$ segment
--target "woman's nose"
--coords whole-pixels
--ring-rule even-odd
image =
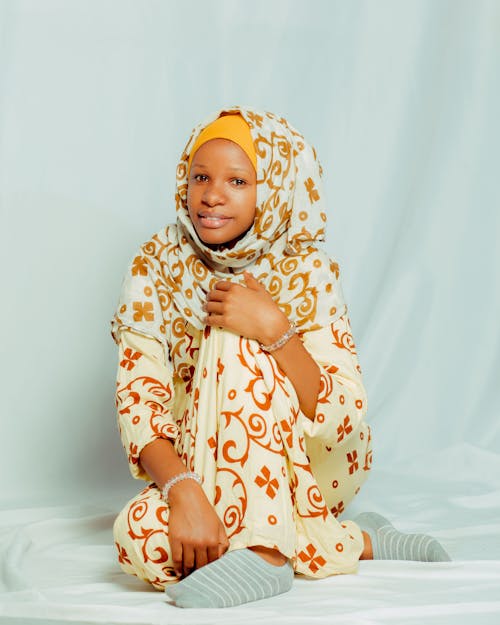
[[[205,187],[204,192],[202,197],[202,201],[207,205],[212,206],[220,204],[224,202],[224,195],[223,191],[217,183],[211,183]]]

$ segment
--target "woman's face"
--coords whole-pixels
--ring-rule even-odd
[[[254,222],[257,196],[256,173],[252,163],[243,149],[235,143],[226,139],[212,139],[201,146],[196,152],[192,161],[188,181],[187,200],[189,215],[199,237],[205,244],[216,246],[223,244],[229,247],[245,234]]]

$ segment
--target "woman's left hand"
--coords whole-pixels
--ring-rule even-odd
[[[288,319],[262,284],[258,282],[252,274],[244,271],[245,286],[227,281],[219,281],[213,290],[208,293],[205,309],[208,314],[205,320],[207,325],[221,327],[247,338],[255,339],[263,344],[271,344],[286,332],[290,326]]]

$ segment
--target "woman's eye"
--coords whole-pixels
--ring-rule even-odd
[[[203,174],[198,174],[194,176],[195,181],[204,182],[209,178],[205,175]]]
[[[240,186],[246,184],[245,180],[241,179],[234,179],[233,182],[236,186]]]

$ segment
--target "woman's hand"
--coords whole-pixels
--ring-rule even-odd
[[[245,286],[226,281],[219,281],[213,290],[208,293],[205,309],[207,313],[206,321],[207,325],[225,328],[247,338],[255,339],[263,344],[270,344],[274,342],[288,330],[290,323],[266,289],[248,272],[244,272]]]
[[[192,480],[187,479],[174,485],[169,493],[170,509],[168,527],[168,534],[174,566],[177,574],[185,576],[197,569],[219,558],[229,548],[229,542],[223,525],[217,514],[205,495],[201,486]]]

